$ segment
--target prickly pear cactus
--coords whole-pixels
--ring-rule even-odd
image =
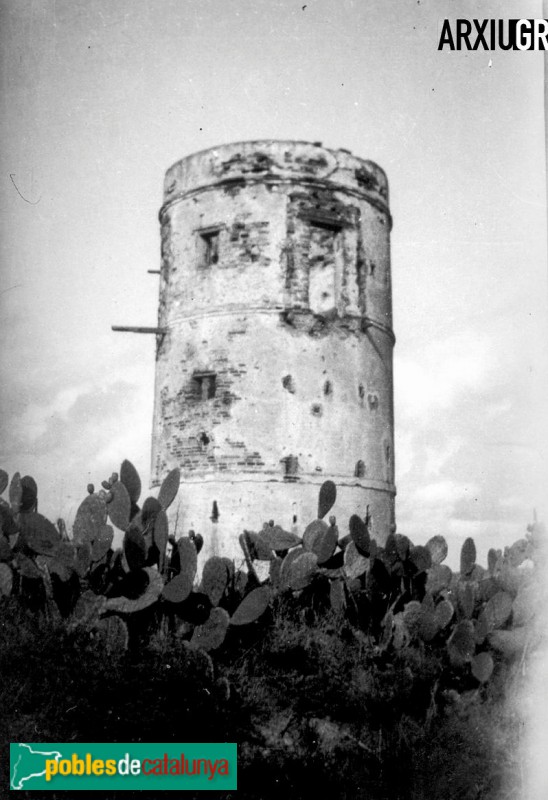
[[[158,497],[158,501],[163,509],[167,510],[174,500],[178,492],[180,484],[180,469],[174,468],[165,478],[161,485]]]
[[[190,641],[191,645],[210,651],[218,649],[224,642],[230,621],[230,617],[226,610],[222,608],[217,607],[212,609],[208,620],[202,625],[196,626]]]
[[[212,556],[205,564],[203,568],[202,579],[202,589],[208,596],[213,606],[217,606],[227,588],[229,576],[227,565],[221,557]]]
[[[244,599],[236,609],[230,620],[230,626],[240,626],[249,624],[259,619],[264,613],[269,605],[271,594],[269,587],[262,586],[251,591]]]

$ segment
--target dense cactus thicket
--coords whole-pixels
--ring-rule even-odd
[[[109,690],[109,682],[131,681],[146,665],[160,698],[175,674],[183,674],[186,718],[177,703],[138,719],[124,711],[133,724],[103,727],[99,719],[56,720],[51,731],[51,698],[45,715],[37,706],[32,723],[59,740],[189,740],[189,727],[201,713],[196,699],[203,690],[211,727],[201,735],[214,740],[232,736],[240,745],[241,797],[271,797],[270,788],[257,789],[260,770],[293,798],[307,797],[306,767],[319,772],[331,797],[349,797],[359,789],[371,798],[500,797],[509,741],[496,744],[491,733],[511,679],[534,644],[535,578],[539,568],[541,525],[534,523],[524,537],[502,551],[490,550],[486,567],[478,565],[472,538],[462,545],[459,573],[444,564],[449,549],[443,535],[434,536],[424,545],[415,545],[404,535],[391,533],[382,547],[370,535],[370,519],[354,515],[342,526],[330,512],[336,501],[336,485],[326,480],[319,492],[318,515],[299,536],[272,522],[240,535],[241,564],[217,555],[200,564],[201,534],[191,531],[177,539],[169,532],[167,510],[179,492],[180,472],[174,469],[164,480],[157,498],[149,497],[140,506],[141,482],[135,467],[126,460],[97,493],[90,483],[69,535],[62,519],[55,525],[38,512],[38,489],[32,477],[0,473],[0,494],[8,488],[9,502],[0,498],[0,611],[4,652],[20,630],[19,649],[56,637],[58,652],[77,653],[83,677],[99,652],[104,662],[104,691],[110,698],[109,720],[122,718],[115,705],[123,701]],[[5,692],[1,696],[6,721],[18,708]],[[9,686],[10,667],[6,658],[0,662],[4,687]],[[123,547],[113,550],[114,526],[124,532]],[[42,669],[61,670],[52,651]]]

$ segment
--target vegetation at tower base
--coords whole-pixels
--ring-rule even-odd
[[[91,484],[76,514],[70,536],[61,520],[55,525],[37,511],[38,490],[32,478],[0,472],[0,488],[9,490],[8,501],[0,497],[0,717],[5,741],[133,741],[181,741],[238,741],[242,797],[270,796],[269,783],[293,798],[308,797],[309,769],[323,781],[328,797],[349,797],[358,787],[370,798],[502,797],[501,782],[511,784],[518,758],[516,725],[505,710],[504,697],[515,695],[537,641],[538,573],[546,568],[540,545],[542,526],[535,522],[513,546],[489,552],[487,568],[478,564],[473,540],[464,541],[458,574],[444,564],[448,549],[444,536],[435,535],[423,547],[394,532],[381,548],[370,535],[370,519],[352,515],[345,525],[330,514],[336,500],[336,485],[327,481],[319,490],[318,519],[310,521],[301,538],[271,522],[241,535],[241,563],[217,555],[200,564],[200,534],[171,538],[165,510],[175,497],[180,475],[173,470],[161,488],[158,501],[148,497],[139,508],[140,480],[136,469],[126,460],[97,493]],[[123,531],[123,547],[113,550],[114,526]]]

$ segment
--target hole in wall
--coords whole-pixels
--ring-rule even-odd
[[[219,517],[219,512],[218,505],[216,500],[214,500],[212,506],[211,521],[214,522],[214,523],[218,521]]]
[[[322,416],[323,410],[321,404],[312,404],[311,411],[312,415],[318,417]]]
[[[205,432],[201,432],[198,438],[200,443],[205,447],[211,442],[210,438]]]
[[[299,466],[298,457],[293,455],[289,455],[281,459],[282,468],[284,473],[285,477],[289,477],[296,476],[298,472]]]
[[[282,378],[282,384],[284,389],[291,393],[295,393],[296,389],[295,383],[293,378],[291,375],[287,375]]]
[[[327,397],[331,396],[333,393],[333,388],[332,384],[330,380],[326,380],[324,384],[323,391],[324,395]]]
[[[355,466],[354,475],[355,477],[362,478],[365,476],[365,464],[363,460],[358,460]]]

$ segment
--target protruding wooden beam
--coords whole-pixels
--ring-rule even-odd
[[[113,331],[120,332],[142,333],[149,334],[164,335],[168,333],[168,329],[166,328],[151,327],[131,326],[111,326]]]
[[[161,274],[161,270],[153,270],[149,269],[148,271],[147,269],[148,274],[156,274],[160,275]]]

